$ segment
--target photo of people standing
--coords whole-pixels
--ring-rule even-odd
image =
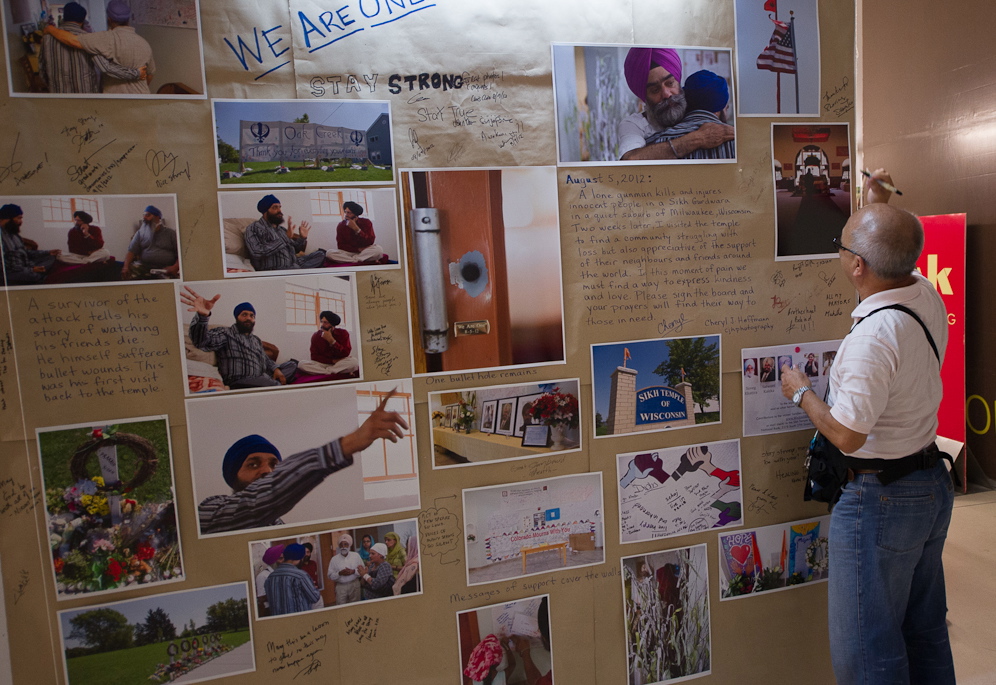
[[[85,0],[57,5],[41,0],[3,0],[3,19],[7,41],[7,54],[10,91],[13,96],[52,97],[205,97],[198,9],[198,0],[173,0],[166,4],[151,0]]]
[[[284,538],[250,542],[250,551],[257,596],[257,617],[276,616],[421,593],[421,581],[417,521],[410,519],[373,525],[315,533],[295,538]],[[356,551],[355,540],[371,540],[366,560]],[[287,581],[281,586],[271,581],[280,563],[290,564],[281,572]],[[273,610],[273,592],[284,595]],[[295,559],[287,560],[287,549]]]

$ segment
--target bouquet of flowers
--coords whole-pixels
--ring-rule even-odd
[[[469,401],[462,399],[459,402],[459,416],[457,420],[458,425],[465,430],[470,430],[476,418],[476,413],[473,408],[476,402],[476,393],[473,393]]]
[[[570,393],[562,393],[558,387],[542,396],[533,403],[530,412],[531,417],[546,425],[574,428],[579,425],[579,405],[577,397]]]

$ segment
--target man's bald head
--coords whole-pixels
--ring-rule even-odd
[[[851,216],[844,228],[841,240],[846,247],[861,256],[873,274],[884,280],[891,281],[907,278],[914,270],[924,244],[924,233],[919,219],[910,212],[882,203],[876,203],[867,206]]]

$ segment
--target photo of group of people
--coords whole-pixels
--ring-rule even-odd
[[[304,536],[250,542],[250,552],[255,588],[257,618],[273,617],[356,603],[422,593],[417,520],[409,519],[394,522],[340,530],[311,533]]]
[[[176,195],[108,196],[0,196],[0,235],[2,239],[3,283],[8,286],[53,285],[91,283],[116,283],[121,281],[175,279],[181,277]]]

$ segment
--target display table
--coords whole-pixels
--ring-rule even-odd
[[[548,543],[540,545],[520,548],[520,554],[522,558],[522,572],[526,574],[527,560],[527,555],[533,553],[560,550],[563,567],[567,565],[567,542],[559,542],[557,543]]]
[[[434,427],[433,432],[433,441],[435,445],[442,447],[472,462],[479,461],[488,461],[548,454],[555,451],[551,448],[537,447],[522,447],[521,438],[517,438],[495,434],[484,433],[474,430],[469,433],[458,432],[448,428]]]

